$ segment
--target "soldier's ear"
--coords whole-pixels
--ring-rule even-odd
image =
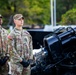
[[[16,23],[16,20],[14,18],[13,22]]]
[[[13,18],[13,22],[15,22],[15,20]]]

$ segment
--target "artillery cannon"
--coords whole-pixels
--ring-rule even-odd
[[[75,69],[76,67],[76,28],[67,28],[66,31],[59,33],[50,34],[44,37],[43,42],[44,46],[40,49],[42,49],[41,52],[40,52],[35,55],[36,61],[35,59],[35,64],[31,69],[31,75],[76,75]]]

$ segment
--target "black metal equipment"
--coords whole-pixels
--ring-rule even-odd
[[[75,68],[76,70],[76,28],[67,28],[66,31],[63,32],[58,34],[59,33],[52,34],[54,35],[48,34],[50,35],[45,36],[43,41],[44,47],[43,47],[41,52],[38,53],[34,56],[36,57],[35,64],[31,69],[31,75],[76,75]]]
[[[35,49],[39,49],[40,47],[41,44],[43,47],[43,38],[47,35],[51,33],[52,34],[54,32],[48,31],[43,31],[43,29],[27,29],[27,31],[32,35],[33,45],[34,50]]]

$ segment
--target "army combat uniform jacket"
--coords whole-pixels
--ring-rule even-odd
[[[0,59],[2,59],[7,53],[8,55],[8,50],[7,37],[8,33],[7,30],[6,30],[0,26]],[[0,65],[0,75],[7,75],[8,71],[8,69],[6,68],[8,68],[6,64],[3,66]]]
[[[10,55],[10,59],[12,66],[12,75],[26,75],[28,74],[24,74],[22,73],[23,69],[22,65],[20,63],[21,60],[24,59],[29,60],[27,59],[32,59],[33,58],[32,49],[33,51],[32,44],[32,38],[30,34],[25,30],[19,30],[15,28],[10,32],[10,34],[8,36],[8,45],[9,43],[8,47]],[[26,68],[27,72],[29,68]],[[28,75],[30,75],[29,73]],[[13,67],[13,65],[14,65],[14,66]]]

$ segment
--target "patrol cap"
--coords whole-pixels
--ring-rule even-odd
[[[0,13],[0,18],[2,18],[2,15]]]
[[[17,20],[23,18],[24,19],[23,15],[21,14],[15,14],[13,17],[13,19]]]

